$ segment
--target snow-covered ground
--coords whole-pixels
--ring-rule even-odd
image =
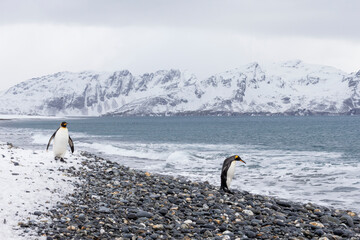
[[[82,160],[80,156],[67,154],[67,163],[55,162],[52,151],[35,151],[28,149],[23,149],[14,147],[10,144],[0,142],[0,231],[1,239],[42,239],[29,227],[25,228],[20,225],[27,224],[33,220],[48,221],[41,213],[56,206],[57,202],[73,191],[73,181],[78,181],[73,177],[67,176],[59,169],[73,167],[78,168]],[[23,230],[27,230],[25,234]]]

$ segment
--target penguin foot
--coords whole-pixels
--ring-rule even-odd
[[[222,191],[226,193],[233,194],[235,194],[227,188],[226,187],[222,187],[218,190],[221,191]]]
[[[60,162],[66,163],[66,161],[62,158],[61,157]]]

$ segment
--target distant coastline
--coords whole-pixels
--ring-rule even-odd
[[[26,119],[40,119],[49,118],[53,119],[67,117],[102,117],[113,116],[124,117],[128,116],[135,117],[159,117],[174,116],[172,117],[181,116],[187,116],[191,117],[192,116],[196,117],[205,116],[224,116],[222,117],[231,116],[355,116],[360,115],[360,109],[353,109],[350,111],[341,113],[323,112],[316,112],[305,110],[301,110],[290,112],[281,112],[277,113],[265,112],[246,112],[242,113],[236,112],[214,111],[200,111],[173,112],[155,113],[151,113],[135,114],[126,112],[120,113],[109,113],[95,116],[91,115],[66,115],[62,116],[48,115],[16,115],[18,114],[11,115],[7,114],[1,115],[0,113],[0,120]]]
[[[300,110],[292,112],[281,112],[277,113],[265,112],[248,112],[240,113],[236,112],[214,111],[203,111],[201,112],[197,111],[175,112],[156,113],[140,114],[134,114],[125,112],[123,113],[110,113],[99,116],[139,116],[137,117],[146,116],[341,116],[356,115],[360,115],[360,109],[354,109],[350,111],[342,113],[322,112],[316,112],[305,110]]]

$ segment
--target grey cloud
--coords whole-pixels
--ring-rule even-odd
[[[96,25],[114,27],[128,27],[134,26],[151,27],[155,26],[173,28],[179,27],[201,29],[209,31],[227,31],[259,35],[284,35],[321,37],[352,38],[356,39],[360,38],[360,34],[358,30],[358,9],[360,9],[360,1],[352,0],[343,1],[327,0],[312,1],[308,0],[249,0],[245,1],[231,0],[224,1],[206,0],[199,0],[195,1],[189,0],[174,1],[164,0],[142,0],[132,1],[106,0],[102,1],[90,0],[57,0],[53,1],[43,0],[24,1],[2,0],[0,4],[0,24],[29,23],[48,23],[59,24]]]

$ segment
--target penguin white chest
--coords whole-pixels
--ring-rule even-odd
[[[66,152],[68,143],[69,136],[68,133],[68,129],[66,128],[60,128],[57,132],[54,138],[53,150],[54,154],[55,157],[59,157],[63,158]]]
[[[228,188],[230,188],[230,185],[234,175],[236,163],[236,161],[232,161],[232,163],[231,163],[227,173],[227,179],[226,183]]]

